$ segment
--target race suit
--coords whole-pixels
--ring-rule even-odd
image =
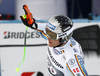
[[[50,47],[48,46],[47,56],[48,72],[49,76],[88,76],[87,72],[84,66],[84,58],[82,50],[80,44],[75,40],[73,40],[75,39],[71,37],[69,40],[64,46],[60,47],[57,47],[53,48],[55,47]],[[40,34],[43,38],[47,40],[47,45],[48,43],[47,36],[45,31],[46,25],[46,23],[38,23],[38,27],[35,31]]]

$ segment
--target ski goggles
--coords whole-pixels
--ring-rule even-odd
[[[63,33],[58,33],[58,34],[51,31],[47,28],[46,29],[46,33],[49,38],[53,40],[56,40],[63,37],[71,35],[73,31],[73,26],[70,30]]]
[[[57,33],[55,33],[46,28],[46,33],[50,39],[55,40],[57,40]]]

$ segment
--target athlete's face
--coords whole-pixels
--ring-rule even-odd
[[[53,40],[48,37],[48,46],[50,47],[54,47],[60,44],[59,40],[61,39],[55,40]]]

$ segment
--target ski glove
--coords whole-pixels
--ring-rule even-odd
[[[26,18],[23,18],[23,16],[20,16],[21,20],[24,24],[25,25],[33,29],[37,29],[37,25],[34,18],[33,17],[30,11],[31,10],[29,10],[27,5],[23,5],[23,8],[25,12]]]

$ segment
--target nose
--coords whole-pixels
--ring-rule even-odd
[[[51,40],[48,36],[47,40],[48,38],[48,41],[52,41]]]

